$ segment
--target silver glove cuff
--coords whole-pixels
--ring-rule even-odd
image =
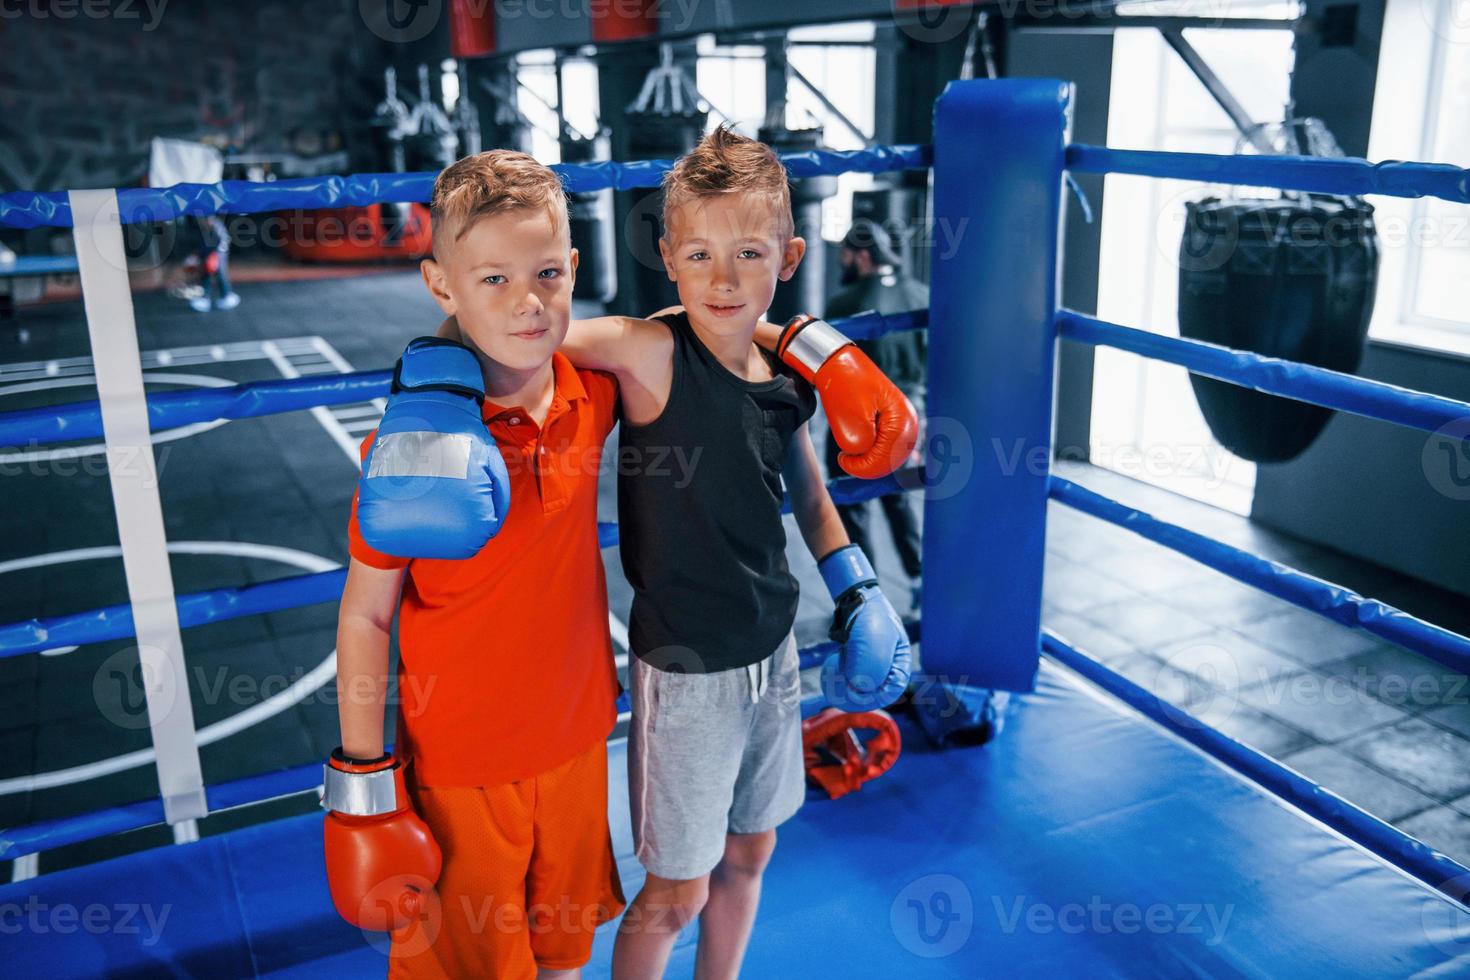
[[[839,332],[827,322],[819,319],[814,319],[796,333],[785,351],[787,357],[795,360],[814,373],[824,364],[829,357],[842,347],[850,344],[851,340]]]
[[[350,773],[335,768],[329,764],[324,764],[322,808],[353,816],[374,816],[390,814],[399,809],[396,788],[396,775],[400,766],[396,763],[389,768],[367,773]]]

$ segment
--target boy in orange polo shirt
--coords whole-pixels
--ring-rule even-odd
[[[616,417],[617,385],[606,373],[576,370],[556,349],[567,332],[575,267],[563,190],[555,175],[524,154],[494,151],[461,160],[438,176],[433,194],[434,260],[423,263],[426,286],[478,353],[484,384],[483,418],[505,461],[512,507],[501,515],[495,542],[466,560],[396,558],[375,550],[362,539],[356,499],[349,531],[351,562],[339,612],[338,653],[342,745],[327,766],[327,862],[333,897],[342,916],[363,927],[394,929],[390,977],[575,977],[589,958],[595,927],[619,915],[623,902],[607,822],[606,739],[615,723],[618,686],[608,630],[608,608],[597,534],[597,458]],[[395,610],[399,615],[397,753],[384,755],[382,738],[389,632]]]
[[[779,825],[794,815],[805,796],[797,652],[792,631],[799,590],[786,562],[782,491],[836,607],[831,635],[842,647],[823,665],[823,691],[833,705],[853,712],[886,706],[903,693],[909,676],[909,640],[865,557],[850,543],[825,486],[805,425],[820,394],[851,474],[874,478],[901,466],[914,444],[918,422],[908,401],[848,339],[812,317],[798,317],[780,331],[758,319],[771,303],[777,282],[792,277],[806,249],[794,229],[787,173],[771,148],[720,127],[676,163],[667,177],[663,258],[683,304],[647,319],[611,317],[573,322],[562,349],[576,364],[609,371],[620,383],[619,514],[622,563],[634,595],[629,630],[632,723],[629,739],[629,794],[636,855],[648,875],[620,927],[612,967],[616,980],[660,977],[681,927],[698,917],[697,976],[734,976],[739,972]],[[471,333],[451,318],[439,330],[444,340]]]

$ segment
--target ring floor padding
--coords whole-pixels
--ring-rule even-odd
[[[781,831],[742,976],[1164,977],[1470,976],[1470,913],[1268,794],[1045,660],[1035,693],[1011,698],[1000,737],[983,747],[933,753],[907,723],[903,758],[890,773],[840,801],[813,800]],[[385,953],[336,917],[326,893],[319,816],[306,815],[0,887],[5,973],[15,976],[354,976],[384,976]],[[635,895],[643,874],[631,854],[623,743],[612,745],[612,821],[627,894]],[[695,936],[692,928],[675,949],[668,977],[692,976]],[[588,978],[607,976],[613,928],[600,930]]]

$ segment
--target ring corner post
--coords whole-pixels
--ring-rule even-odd
[[[1055,345],[1064,164],[1072,91],[1070,83],[1042,78],[952,82],[936,103],[934,137],[931,317],[924,552],[923,670],[947,687],[1026,691],[1034,689],[1039,657],[1047,498],[1052,446]]]

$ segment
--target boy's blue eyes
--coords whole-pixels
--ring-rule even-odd
[[[737,254],[742,258],[759,258],[761,254],[757,251],[752,249],[743,249]],[[690,254],[689,258],[696,261],[708,258],[708,253],[701,251]]]
[[[538,278],[543,280],[555,278],[561,275],[561,270],[556,268],[549,268],[541,270],[538,274]],[[483,277],[482,281],[488,284],[495,285],[503,284],[506,280],[506,276],[499,274],[493,274],[488,276]]]

